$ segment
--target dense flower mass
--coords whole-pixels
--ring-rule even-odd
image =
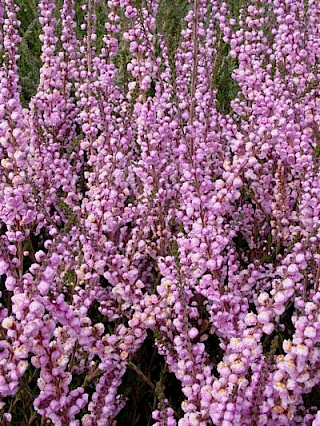
[[[127,424],[185,426],[320,425],[320,93],[320,4],[318,0],[248,0],[235,15],[232,1],[190,0],[175,53],[158,27],[159,0],[86,0],[38,1],[42,63],[37,91],[26,108],[22,103],[19,75],[19,9],[14,0],[0,0],[0,425],[35,424],[102,426]],[[131,375],[146,385],[151,402],[140,407],[140,423],[123,415],[132,400]],[[217,77],[228,61],[233,63],[232,79],[238,92],[227,111],[220,107],[221,85],[217,88]],[[15,416],[26,389],[32,389],[30,418],[18,421]],[[97,7],[104,7],[106,19],[102,29]]]

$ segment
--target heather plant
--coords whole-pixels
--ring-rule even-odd
[[[42,0],[35,2],[0,0],[0,186],[0,416],[2,425],[126,425],[187,426],[320,425],[319,374],[320,352],[320,252],[319,98],[320,6],[316,0],[219,1],[101,0]]]

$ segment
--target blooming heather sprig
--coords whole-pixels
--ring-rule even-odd
[[[175,426],[177,423],[174,417],[174,410],[169,406],[168,401],[169,400],[164,399],[163,401],[159,402],[158,407],[158,409],[154,410],[152,414],[152,418],[157,421],[155,421],[154,426],[160,426],[163,424],[165,424],[169,426]]]
[[[18,9],[14,2],[6,1],[5,6],[6,16],[3,27],[3,42],[4,50],[3,61],[0,71],[1,104],[0,113],[1,120],[0,135],[1,152],[0,150],[1,166],[0,178],[1,182],[0,211],[2,223],[6,224],[7,230],[6,234],[9,241],[14,242],[18,241],[21,243],[28,235],[28,229],[35,217],[34,204],[30,186],[27,181],[26,174],[28,169],[27,152],[27,140],[29,136],[26,117],[26,111],[22,109],[19,96],[18,66],[17,62],[19,58],[18,49],[20,38],[18,31],[19,23],[17,16]],[[19,259],[23,255],[20,247]]]
[[[157,288],[157,290],[161,297],[162,310],[155,317],[160,326],[160,331],[163,338],[158,337],[157,344],[159,353],[163,354],[170,369],[182,383],[182,391],[186,398],[182,405],[185,414],[178,424],[188,425],[191,420],[199,422],[199,425],[205,424],[209,417],[209,406],[212,401],[211,388],[213,377],[209,374],[211,367],[208,354],[203,343],[198,341],[199,335],[199,331],[197,327],[188,325],[188,317],[197,318],[199,316],[195,307],[189,309],[191,292],[186,289],[183,282],[183,278],[180,271],[177,271],[173,264],[169,264],[171,258],[167,258],[165,263],[161,268],[170,272]],[[168,319],[168,312],[171,311],[171,318]]]
[[[240,9],[238,17],[231,17],[230,2],[190,0],[176,51],[170,60],[166,40],[158,27],[162,4],[158,1],[108,0],[103,7],[107,17],[100,33],[97,0],[85,0],[81,4],[80,40],[77,36],[76,1],[64,0],[59,11],[55,0],[39,1],[41,61],[39,88],[26,109],[21,106],[18,62],[19,34],[18,8],[13,0],[4,0],[0,5],[0,235],[0,423],[17,422],[6,401],[18,394],[28,368],[38,375],[38,393],[33,403],[37,415],[57,425],[111,425],[121,417],[129,396],[123,386],[132,372],[139,374],[154,394],[149,414],[155,425],[203,426],[212,423],[218,426],[285,425],[319,424],[319,407],[309,407],[305,398],[319,385],[320,289],[319,94],[320,4],[315,0],[250,1]],[[226,60],[233,60],[232,80],[239,86],[228,113],[221,112],[219,78]],[[154,371],[144,373],[136,363],[141,349],[151,343],[164,364],[157,384]],[[182,391],[181,408],[166,387],[173,374]],[[222,57],[229,46],[229,58]]]

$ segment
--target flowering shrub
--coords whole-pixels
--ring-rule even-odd
[[[18,7],[13,0],[0,0],[0,162],[0,293],[0,389],[1,424],[41,424],[90,426],[140,424],[193,426],[320,425],[320,219],[320,120],[320,3],[316,0],[250,0],[236,15],[234,3],[215,0],[190,0],[176,51],[168,45],[157,19],[160,0],[133,0],[83,1],[80,9],[74,0],[64,0],[59,12],[55,0],[39,0],[41,63],[38,88],[26,107],[22,104],[19,77],[19,32]],[[146,399],[133,410],[129,408],[139,388]],[[221,77],[221,69],[232,70],[232,84]],[[231,85],[238,94],[226,105]],[[97,9],[106,14],[102,32]]]

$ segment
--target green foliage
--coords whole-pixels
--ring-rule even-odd
[[[20,47],[20,56],[19,65],[20,83],[22,88],[21,95],[22,104],[26,107],[31,97],[35,94],[39,80],[39,70],[41,66],[41,44],[39,38],[41,27],[38,20],[38,2],[34,0],[17,0],[20,10],[18,16],[21,22],[20,33],[22,40]],[[184,24],[183,19],[187,12],[188,7],[188,0],[162,0],[160,4],[157,19],[157,31],[165,37],[168,45],[168,52],[173,75],[175,71],[173,57],[181,39],[181,31]],[[230,112],[230,102],[237,95],[238,87],[231,77],[232,72],[236,65],[236,60],[227,57],[230,49],[228,44],[222,43],[219,49],[218,57],[215,59],[216,65],[213,77],[213,85],[217,90],[217,109],[224,113]],[[97,19],[97,39],[94,45],[99,52],[102,45],[102,39],[105,30],[104,26],[108,13],[107,3],[103,0],[98,3],[96,11]],[[119,53],[116,59],[116,63],[119,68],[118,79],[120,84],[126,85],[128,81],[126,66],[130,57],[127,43],[121,43]],[[84,32],[79,29],[84,17],[84,13],[81,9],[82,2],[76,2],[76,20],[77,24],[76,31],[77,36],[80,40],[84,36]],[[56,33],[59,39],[61,29],[60,10],[62,6],[62,0],[58,0],[54,15],[57,19]],[[230,16],[238,17],[241,2],[238,0],[229,0]],[[57,50],[60,48],[60,41],[58,40]],[[124,18],[124,30],[126,25]]]
[[[20,34],[21,38],[22,38],[19,49],[20,59],[18,65],[19,66],[20,82],[22,90],[21,93],[21,100],[24,106],[27,106],[30,99],[35,93],[39,82],[39,71],[41,64],[40,56],[41,54],[41,44],[39,37],[41,31],[41,27],[38,20],[37,4],[37,0],[18,0],[17,3],[20,8],[18,15],[19,20],[21,21]]]
[[[217,56],[215,59],[215,68],[213,78],[213,85],[217,90],[217,107],[218,111],[226,114],[230,112],[231,108],[231,102],[236,96],[239,90],[239,86],[232,78],[232,73],[237,65],[237,61],[234,59],[229,57],[230,46],[226,43],[221,43],[218,49]]]
[[[229,9],[231,17],[236,18],[236,20],[239,16],[241,7],[243,8],[246,4],[246,1],[240,0],[228,0],[227,2]]]
[[[41,32],[41,26],[38,20],[38,4],[37,0],[16,0],[20,10],[17,16],[21,22],[20,33],[22,39],[19,51],[20,56],[19,65],[19,69],[20,83],[22,88],[21,95],[21,99],[24,106],[27,106],[30,99],[36,92],[39,81],[39,72],[41,65],[41,43],[39,39]],[[170,58],[173,58],[174,53],[180,39],[181,25],[182,19],[187,10],[187,0],[165,0],[161,2],[157,23],[160,32],[163,33],[168,42]],[[107,19],[108,9],[104,0],[101,0],[96,7],[97,23],[97,39],[94,45],[99,52],[103,44],[102,40],[105,30],[104,25]],[[120,71],[120,80],[124,85],[128,79],[126,68],[129,58],[128,46],[123,43],[120,47],[120,51],[116,61]],[[79,28],[84,19],[84,13],[81,9],[82,1],[76,1],[76,23],[77,21],[76,34],[79,40],[86,34]],[[56,32],[58,37],[57,50],[61,47],[59,38],[61,31],[61,27],[60,10],[62,6],[62,0],[58,0],[54,15],[57,19]]]
[[[67,233],[72,227],[72,226],[77,224],[78,222],[77,223],[78,218],[77,215],[64,200],[66,199],[67,194],[63,191],[60,188],[57,192],[56,202],[58,207],[60,208],[66,217],[67,220],[64,225],[64,233]]]
[[[167,42],[168,48],[168,53],[172,68],[173,66],[173,59],[175,51],[178,46],[181,39],[181,32],[183,25],[183,18],[186,14],[188,9],[188,0],[163,0],[160,4],[157,17],[157,26],[158,30],[165,38]]]
[[[176,240],[173,240],[172,243],[172,255],[175,259],[176,264],[178,267],[180,263],[179,252],[178,244]]]

